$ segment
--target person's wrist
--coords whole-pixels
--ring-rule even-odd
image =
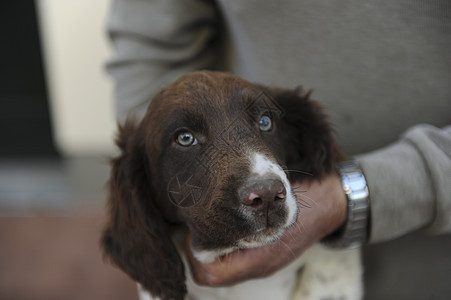
[[[346,197],[343,191],[340,177],[336,173],[330,174],[331,178],[329,180],[329,190],[326,192],[330,195],[326,199],[331,203],[331,207],[329,207],[330,213],[329,225],[327,231],[324,235],[328,235],[334,232],[339,228],[341,228],[346,221],[347,217],[347,202]]]

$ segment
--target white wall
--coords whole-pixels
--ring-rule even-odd
[[[111,0],[37,0],[44,52],[44,58],[50,95],[50,103],[52,120],[57,146],[64,155],[70,156],[111,154],[114,148],[113,142],[116,125],[113,117],[112,98],[112,84],[104,70],[104,64],[110,56],[110,50],[105,31],[105,22]]]

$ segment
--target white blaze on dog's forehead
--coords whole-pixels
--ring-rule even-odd
[[[296,197],[292,194],[291,185],[286,174],[283,170],[280,165],[272,161],[266,156],[260,153],[253,153],[251,156],[251,173],[255,174],[258,176],[276,175],[282,182],[287,192],[286,203],[287,203],[288,213],[287,224],[292,224],[295,220],[297,213]]]
[[[273,173],[274,172],[270,172],[274,169],[274,163],[269,160],[268,158],[263,155],[259,153],[254,153],[252,156],[252,173],[255,173],[261,176],[263,176],[269,173]]]

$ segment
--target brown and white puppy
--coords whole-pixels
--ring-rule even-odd
[[[154,98],[144,119],[138,125],[129,120],[121,127],[117,143],[122,153],[113,161],[108,195],[109,219],[102,238],[102,246],[107,257],[127,273],[156,299],[183,299],[187,294],[185,270],[180,248],[173,243],[173,234],[188,229],[192,234],[192,251],[198,260],[208,262],[238,249],[256,247],[274,242],[296,221],[298,210],[297,200],[289,182],[307,176],[317,179],[332,171],[342,155],[334,140],[330,124],[320,105],[309,99],[309,93],[303,93],[302,89],[290,90],[258,86],[226,73],[203,71],[183,76],[170,86],[166,87]],[[187,293],[199,293],[193,298],[203,299],[201,288],[195,287],[189,277]],[[225,300],[245,292],[238,290],[231,294],[221,291]],[[289,276],[297,277],[295,269]],[[292,292],[283,291],[284,295]]]

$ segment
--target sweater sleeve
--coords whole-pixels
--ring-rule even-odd
[[[143,117],[151,100],[161,87],[168,84],[184,73],[195,70],[209,68],[215,60],[215,52],[213,47],[217,23],[217,13],[211,1],[191,0],[180,1],[176,0],[113,0],[107,24],[107,29],[114,47],[114,55],[107,65],[107,70],[114,80],[115,92],[114,91],[116,114],[119,122],[123,123],[129,113],[133,113],[139,119]]]
[[[451,126],[443,129],[439,129],[429,125],[419,125],[408,130],[398,142],[380,150],[368,154],[364,154],[357,157],[367,178],[370,192],[371,206],[371,224],[370,243],[378,242],[393,239],[409,232],[422,228],[426,228],[435,233],[451,232]]]

